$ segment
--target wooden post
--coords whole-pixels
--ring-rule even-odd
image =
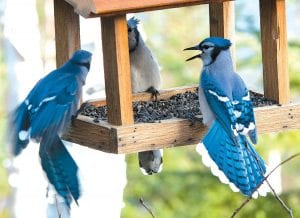
[[[73,7],[63,0],[54,0],[54,6],[55,26],[55,30],[56,52],[56,63],[58,67],[65,63],[72,55],[76,50],[80,49],[80,31],[79,16],[74,11]]]
[[[213,36],[222,37],[230,39],[233,39],[235,33],[234,24],[235,26],[234,19],[234,4],[233,0],[228,2],[214,3],[210,3],[209,6],[210,27],[210,35]]]
[[[102,40],[105,80],[105,84],[108,112],[108,122],[115,125],[120,125],[133,124],[132,94],[131,85],[130,67],[127,24],[126,15],[119,15],[121,16],[105,17],[101,17]]]
[[[287,44],[286,21],[286,15],[285,0],[260,0],[260,11],[261,33],[262,53],[263,69],[264,89],[264,93],[266,97],[274,100],[281,104],[285,104],[289,102],[289,80],[287,62]]]
[[[210,32],[210,36],[221,37],[229,39],[234,43],[235,42],[235,18],[234,1],[227,1],[229,2],[224,2],[210,3],[209,6],[209,12]],[[234,67],[235,69],[235,45],[233,44],[231,47],[231,51]]]

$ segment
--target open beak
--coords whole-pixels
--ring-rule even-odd
[[[199,45],[191,47],[188,48],[185,48],[184,51],[189,50],[200,50]],[[185,60],[188,61],[192,60],[196,58],[201,58],[201,54],[203,54],[202,53],[198,54],[194,56],[187,59]]]

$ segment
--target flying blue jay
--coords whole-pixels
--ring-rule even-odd
[[[75,162],[65,147],[59,136],[64,132],[71,122],[72,118],[76,113],[81,94],[82,87],[85,83],[86,77],[89,71],[92,53],[83,50],[79,50],[74,53],[71,59],[58,69],[53,71],[37,82],[26,98],[17,108],[13,115],[11,123],[12,135],[12,151],[14,155],[18,155],[26,147],[31,139],[40,143],[39,153],[42,167],[46,174],[49,181],[54,187],[58,194],[64,198],[66,204],[70,207],[70,203],[73,198],[76,202],[80,195],[77,173],[78,168]]]
[[[209,129],[202,141],[197,147],[197,151],[202,155],[202,159],[204,164],[210,167],[213,174],[219,177],[221,182],[229,184],[233,191],[239,191],[248,196],[257,197],[259,195],[265,196],[267,191],[267,186],[261,186],[258,192],[254,192],[257,186],[264,180],[264,176],[266,172],[266,166],[263,160],[255,150],[251,142],[257,144],[257,135],[253,108],[248,89],[239,75],[235,73],[229,49],[231,45],[230,41],[224,38],[212,37],[204,40],[198,45],[184,49],[187,50],[199,50],[202,52],[186,60],[189,61],[196,58],[202,59],[203,67],[199,84],[199,100],[200,106],[203,116],[203,123],[209,126]],[[251,143],[247,138],[249,136]]]
[[[158,63],[145,43],[141,35],[138,30],[137,26],[140,21],[133,17],[128,20],[128,36],[129,44],[130,60],[130,64],[132,87],[132,93],[142,92],[146,91],[152,93],[153,96],[157,97],[162,82]],[[163,162],[162,157],[163,153],[162,149],[156,150],[142,152],[138,153],[139,165],[143,173],[150,175],[153,173],[157,173],[161,171]]]

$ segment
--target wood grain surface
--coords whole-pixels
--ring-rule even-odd
[[[108,118],[109,123],[116,125],[124,125],[133,123],[132,98],[130,68],[129,53],[128,42],[127,21],[125,15],[118,16],[101,18],[102,39],[103,57],[105,81],[105,89],[107,98]]]
[[[54,5],[55,27],[55,32],[56,54],[56,63],[58,68],[70,59],[70,58],[76,50],[80,49],[80,32],[79,15],[75,13],[73,7],[66,2],[61,0],[54,0]]]
[[[289,86],[289,82],[287,48],[286,16],[285,0],[260,0],[260,11],[261,33],[262,52],[263,68],[264,93],[267,98],[272,99],[276,101],[281,104],[289,103],[290,95]]]

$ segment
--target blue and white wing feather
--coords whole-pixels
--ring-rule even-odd
[[[11,121],[12,149],[14,154],[17,155],[26,147],[30,139],[40,142],[40,149],[39,153],[42,166],[50,182],[55,188],[57,192],[65,199],[65,203],[70,207],[71,197],[77,202],[80,194],[79,185],[77,174],[78,167],[61,140],[60,136],[67,128],[72,119],[72,116],[76,114],[77,108],[81,93],[81,89],[84,84],[86,76],[89,70],[92,53],[82,50],[78,50],[74,54],[72,58],[64,65],[58,69],[53,71],[39,81],[30,92],[27,97],[20,105],[13,114]]]

